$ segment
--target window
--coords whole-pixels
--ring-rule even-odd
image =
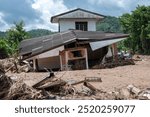
[[[78,51],[74,51],[70,52],[73,54],[73,57],[82,57],[82,53],[81,50],[76,50]]]
[[[75,22],[76,31],[77,30],[87,31],[88,29],[88,23],[86,22]]]

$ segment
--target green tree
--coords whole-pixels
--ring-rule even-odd
[[[111,32],[122,32],[121,26],[119,20],[120,19],[115,17],[109,16],[108,16],[102,21],[98,22],[96,27],[97,29],[97,31]]]
[[[25,26],[23,21],[19,21],[21,22],[15,22],[14,25],[16,26],[14,26],[6,32],[6,38],[8,39],[11,49],[12,47],[12,52],[15,53],[17,51],[19,43],[23,40],[28,38],[28,33],[25,31],[24,26]]]
[[[150,43],[150,6],[138,6],[135,11],[134,11],[130,14],[125,14],[120,17],[120,21],[124,32],[127,33],[131,34],[130,35],[129,39],[124,42],[126,46],[127,46],[133,50],[135,52],[139,52],[143,54],[150,54],[150,45],[149,47]]]
[[[29,31],[28,30],[29,37],[32,38],[43,36],[50,35],[50,34],[54,34],[56,32],[51,32],[50,30],[44,29],[33,29]]]
[[[11,53],[11,49],[9,45],[8,40],[4,39],[1,38],[0,41],[0,59],[2,59],[8,57]]]

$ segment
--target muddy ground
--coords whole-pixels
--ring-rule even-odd
[[[150,56],[139,56],[141,61],[135,61],[135,65],[120,66],[120,67],[105,69],[97,69],[83,70],[69,71],[55,72],[56,77],[61,78],[64,80],[69,81],[78,81],[84,79],[86,78],[84,77],[100,77],[102,80],[102,84],[101,82],[91,83],[92,84],[98,89],[109,92],[116,90],[114,89],[119,89],[125,87],[126,87],[130,84],[134,84],[133,85],[142,89],[145,88],[150,88]],[[9,72],[9,73],[6,74],[9,76],[15,76],[12,78],[16,79],[15,78],[19,79],[19,78],[23,79],[26,84],[30,86],[37,83],[39,81],[43,79],[49,75],[49,73],[45,72],[33,73],[35,72],[25,73],[13,74]],[[74,86],[79,90],[82,88],[82,84],[78,85]],[[136,56],[135,57],[136,59]]]

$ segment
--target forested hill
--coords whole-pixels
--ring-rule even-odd
[[[55,33],[50,31],[51,30],[43,29],[34,29],[29,31],[28,30],[28,34],[30,38],[38,37],[48,35]]]
[[[119,22],[119,19],[115,17],[107,16],[104,20],[98,23],[97,24],[97,31],[112,32],[122,32],[121,30],[121,26]],[[49,30],[45,29],[33,29],[29,31],[27,31],[29,38],[31,38],[43,36],[48,35],[49,35],[54,33],[56,33]],[[0,30],[0,37],[4,37],[6,34],[6,32],[1,32]]]
[[[110,16],[107,16],[105,19],[98,23],[97,24],[97,28],[96,26],[97,31],[111,32],[122,32],[121,26],[120,23],[119,18],[114,17]]]
[[[38,37],[48,35],[55,33],[56,32],[51,32],[50,30],[44,29],[32,29],[34,30],[27,31],[29,39],[30,38]],[[0,38],[2,38],[6,36],[6,32],[4,32],[0,31]]]

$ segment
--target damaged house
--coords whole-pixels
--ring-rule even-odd
[[[103,61],[105,57],[114,57],[114,60],[118,59],[116,58],[117,52],[116,43],[122,40],[127,38],[128,36],[127,34],[113,33],[108,33],[97,31],[96,30],[96,23],[104,19],[105,17],[103,15],[82,9],[78,8],[79,9],[72,10],[52,17],[51,20],[52,23],[58,23],[59,28],[59,32],[51,35],[35,38],[24,40],[21,43],[19,49],[21,60],[27,60],[31,62],[33,66],[34,70],[39,71],[45,69],[45,68],[50,69],[58,70],[77,69],[88,69],[97,64],[99,64]]]

